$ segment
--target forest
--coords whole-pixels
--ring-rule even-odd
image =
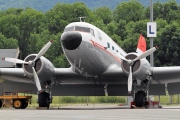
[[[126,2],[131,0],[128,0],[0,0],[0,10],[7,10],[9,8],[24,8],[29,7],[39,11],[45,12],[52,8],[52,7],[58,3],[72,4],[78,1],[79,2],[83,2],[87,7],[91,9],[95,9],[104,6],[110,7],[109,8],[114,10],[118,4],[122,3],[120,2]],[[150,0],[132,0],[133,1],[138,1],[144,6],[149,6],[150,4]],[[157,2],[158,1],[163,3],[168,1],[170,0],[153,0],[153,2]],[[180,6],[180,0],[173,0],[176,1]]]
[[[38,53],[41,48],[50,40],[54,40],[54,41],[51,47],[44,56],[49,59],[53,63],[55,67],[69,67],[69,64],[66,59],[63,53],[60,42],[60,37],[63,31],[65,26],[72,22],[75,22],[79,21],[78,17],[83,16],[87,17],[86,21],[100,28],[106,33],[118,44],[124,49],[127,53],[136,51],[137,43],[140,33],[144,36],[147,42],[147,49],[149,49],[149,40],[146,36],[147,24],[150,18],[150,8],[143,6],[140,2],[136,1],[131,1],[127,2],[123,2],[117,5],[117,7],[113,10],[107,7],[100,7],[93,10],[89,9],[83,2],[77,2],[73,4],[64,4],[58,3],[52,8],[46,12],[41,12],[31,8],[11,8],[0,12],[0,49],[16,49],[18,46],[21,52],[19,58],[23,59],[30,54]],[[157,38],[154,39],[154,46],[158,46],[159,49],[154,53],[154,65],[158,67],[161,66],[180,66],[180,6],[173,0],[164,3],[158,2],[154,3],[154,21],[157,22]]]

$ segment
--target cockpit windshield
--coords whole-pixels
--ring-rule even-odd
[[[73,27],[69,27],[65,28],[64,32],[71,31],[77,31],[86,32],[90,33],[90,28],[77,26],[71,26]]]
[[[64,32],[70,31],[74,31],[74,26],[70,27],[65,28]]]
[[[75,31],[87,32],[90,33],[90,28],[85,27],[75,26]]]

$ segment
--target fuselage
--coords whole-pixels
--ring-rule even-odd
[[[124,50],[115,43],[108,35],[98,28],[88,23],[84,22],[74,22],[66,26],[64,32],[61,37],[61,41],[63,50],[69,62],[72,66],[74,70],[75,71],[85,76],[90,77],[94,77],[99,76],[106,71],[110,67],[114,66],[115,67],[121,67],[121,62],[120,55],[122,56],[126,56],[127,54]]]

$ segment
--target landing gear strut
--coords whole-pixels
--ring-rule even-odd
[[[147,94],[145,92],[140,90],[141,91],[136,92],[134,102],[135,100],[135,104],[137,107],[141,107],[145,106],[146,107],[147,102],[147,98],[146,100]]]
[[[46,92],[42,92],[38,94],[38,99],[39,107],[47,107],[47,109],[49,109],[50,101],[50,95]]]
[[[148,90],[149,86],[149,80],[145,80],[141,82],[141,85],[139,89],[137,91],[137,87],[135,91],[136,91],[134,94],[134,98],[135,106],[138,107],[143,107],[148,108],[148,100],[149,88]]]
[[[46,85],[45,90],[46,91],[40,92],[39,91],[38,97],[38,101],[39,107],[46,107],[48,110],[51,102],[52,104],[52,100],[51,89],[52,85],[50,84],[51,85]]]

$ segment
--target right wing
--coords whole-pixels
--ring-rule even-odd
[[[16,82],[29,83],[35,84],[33,83],[35,82],[31,79],[25,76],[25,74],[23,68],[0,68],[0,74],[1,82],[3,82],[5,80]]]

